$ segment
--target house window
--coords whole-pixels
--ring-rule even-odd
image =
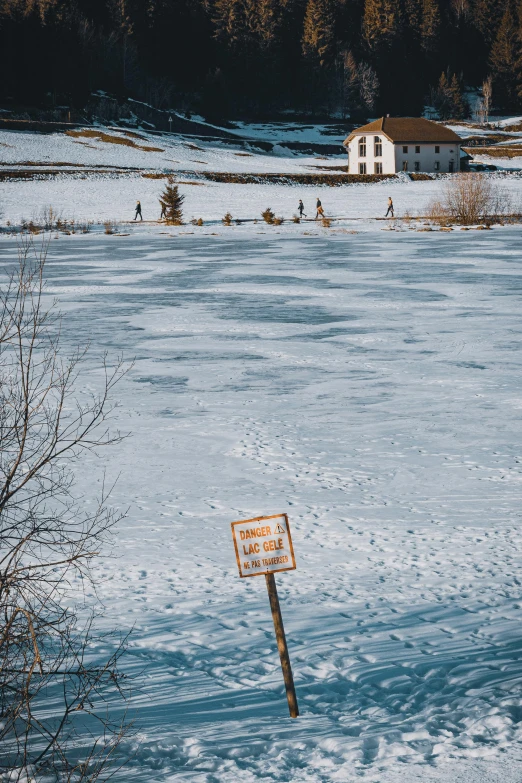
[[[407,161],[403,161],[402,165],[402,169],[403,171],[407,171],[408,169],[408,161],[406,160]]]
[[[380,137],[376,136],[374,138],[374,156],[377,157],[382,157],[382,141]]]
[[[408,146],[403,146],[402,148],[403,154],[407,154],[408,152]]]
[[[439,161],[435,161],[434,166],[434,170],[436,171],[440,171],[440,163]]]
[[[367,173],[367,169],[366,162],[360,162],[359,165],[359,174],[364,175]]]
[[[414,170],[417,172],[421,171],[420,170],[420,162],[416,161],[415,160],[414,166]]]
[[[435,146],[435,154],[440,154],[440,146]]]
[[[383,166],[382,162],[375,162],[374,167],[374,173],[377,174],[382,174],[383,172]]]
[[[454,170],[454,163],[455,162],[451,161],[449,163],[449,171],[451,174]]]
[[[364,136],[359,138],[359,157],[366,157],[366,137]]]
[[[415,152],[416,154],[420,154],[420,146],[416,146],[415,148]]]

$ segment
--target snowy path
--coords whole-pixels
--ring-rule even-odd
[[[141,743],[121,781],[215,783],[366,781],[520,781],[522,708],[521,581],[522,393],[520,387],[522,265],[519,254],[522,231],[517,227],[478,233],[427,234],[375,232],[350,236],[271,238],[236,234],[172,239],[146,234],[124,238],[97,236],[63,238],[52,244],[48,271],[51,288],[68,314],[67,339],[91,339],[97,348],[136,357],[135,367],[119,388],[118,426],[133,435],[110,453],[109,473],[121,476],[114,495],[115,505],[131,508],[114,553],[98,570],[108,626],[135,627],[126,665],[139,679],[133,700]],[[288,719],[264,579],[239,580],[228,524],[233,520],[284,511],[290,515],[299,570],[277,577],[302,717]],[[0,264],[13,258],[16,246],[9,239],[0,244]],[[80,475],[81,487],[92,497],[92,482]],[[85,383],[97,385],[96,372]]]

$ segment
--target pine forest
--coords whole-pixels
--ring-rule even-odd
[[[216,122],[240,116],[265,119],[287,112],[317,117],[349,117],[356,121],[376,115],[419,115],[427,105],[434,107],[442,119],[465,117],[473,110],[469,97],[474,92],[498,112],[513,112],[522,109],[522,2],[501,0],[0,0],[0,55],[2,66],[0,105],[6,107],[36,106],[48,111],[65,106],[74,111],[82,111],[94,91],[145,102],[159,109],[174,107]]]

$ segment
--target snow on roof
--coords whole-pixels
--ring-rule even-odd
[[[386,136],[393,142],[460,142],[460,138],[455,132],[444,126],[432,121],[422,118],[398,118],[382,117],[353,131],[344,142],[344,146],[357,135],[368,133],[381,133]]]

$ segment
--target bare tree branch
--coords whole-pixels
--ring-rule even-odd
[[[107,780],[112,776],[111,764],[117,763],[118,749],[129,728],[123,723],[114,725],[107,712],[100,712],[100,706],[115,696],[123,696],[125,679],[117,667],[127,638],[96,637],[92,617],[82,625],[71,598],[72,576],[90,579],[90,562],[101,552],[120,517],[108,507],[105,483],[96,507],[89,513],[74,495],[75,478],[72,469],[85,451],[94,452],[120,441],[123,436],[109,432],[108,421],[115,406],[109,400],[112,389],[128,370],[120,359],[111,365],[106,354],[102,359],[103,378],[101,391],[81,401],[75,390],[87,349],[80,347],[68,358],[60,350],[62,322],[54,302],[48,307],[43,275],[50,243],[46,242],[38,249],[29,238],[21,238],[18,265],[0,283],[0,617],[0,780],[5,773],[11,781],[56,781],[60,783]],[[114,651],[102,662],[93,651],[98,643],[110,643]],[[101,729],[84,748],[88,721],[95,721]]]

